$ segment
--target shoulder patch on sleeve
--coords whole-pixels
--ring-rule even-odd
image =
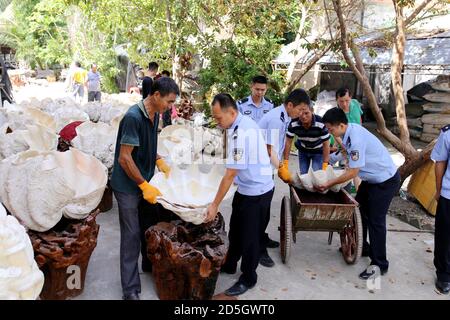
[[[280,117],[280,119],[283,123],[285,121],[285,117],[284,112],[281,112]]]
[[[240,100],[239,99],[238,104],[246,103],[249,99],[247,98],[245,98]]]
[[[274,104],[273,103],[272,100],[266,97],[263,98],[270,103]]]
[[[443,131],[441,132],[445,132],[449,130],[450,128],[450,124],[445,126],[441,129]]]

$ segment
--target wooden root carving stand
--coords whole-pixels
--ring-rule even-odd
[[[228,248],[228,241],[225,230],[225,222],[220,212],[215,220],[209,224],[196,225],[178,220],[169,223],[161,222],[151,227],[146,231],[147,247],[147,254],[153,265],[153,276],[155,280],[158,295],[161,300],[187,299],[185,300],[211,299],[214,293],[218,276]]]
[[[30,230],[28,232],[34,249],[35,257],[39,267],[43,271],[45,278],[44,286],[39,298],[45,300],[62,300],[79,295],[83,292],[86,273],[90,257],[97,244],[97,238],[99,230],[99,226],[96,222],[96,217],[98,210],[83,220],[71,220],[63,218],[55,227],[46,232],[37,232]]]

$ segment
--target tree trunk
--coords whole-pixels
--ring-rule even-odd
[[[397,30],[395,38],[395,43],[393,51],[392,66],[392,73],[393,85],[396,102],[397,122],[402,131],[399,138],[390,131],[386,126],[385,121],[376,100],[375,96],[365,72],[362,60],[358,50],[352,39],[348,38],[346,23],[343,14],[340,0],[333,0],[333,5],[337,15],[341,31],[341,44],[342,54],[362,86],[364,94],[368,100],[369,106],[374,116],[377,123],[377,131],[390,143],[405,156],[405,162],[399,169],[403,181],[423,164],[429,157],[435,142],[430,143],[423,151],[419,152],[413,147],[411,143],[407,126],[401,74],[403,63],[405,44],[405,26],[403,14],[401,8],[397,7],[397,2],[393,0],[396,11],[396,19]],[[349,45],[356,63],[352,59],[349,54]]]
[[[409,132],[406,117],[404,93],[403,92],[402,77],[401,73],[403,69],[404,59],[404,53],[406,40],[405,31],[405,24],[403,12],[403,7],[398,5],[397,1],[393,0],[393,2],[396,14],[396,30],[394,39],[394,43],[392,55],[391,71],[392,85],[395,101],[397,122],[399,129],[399,137],[402,143],[402,144],[411,145]],[[416,153],[404,155],[410,157],[416,157]],[[411,152],[410,148],[404,151],[408,151]]]
[[[307,63],[302,66],[302,69],[299,74],[295,75],[297,76],[289,82],[285,90],[288,93],[292,91],[300,81],[303,77],[317,62],[319,60],[329,51],[332,45],[331,41],[326,47],[316,53]]]
[[[431,152],[434,145],[434,143],[430,144],[430,146],[429,144],[425,150],[421,152],[416,152],[418,153],[414,156],[410,158],[406,158],[404,164],[403,163],[401,167],[400,165],[399,171],[401,178],[401,184],[403,184],[404,180],[412,174],[422,166],[426,161],[430,159]]]
[[[295,43],[295,48],[296,52],[293,55],[289,65],[286,77],[286,81],[289,83],[291,82],[294,71],[297,64],[300,59],[301,55],[299,52],[301,46],[300,43],[301,42],[304,29],[307,15],[308,15],[308,10],[303,3],[300,3],[301,11],[301,19],[299,29],[298,29],[294,43]]]

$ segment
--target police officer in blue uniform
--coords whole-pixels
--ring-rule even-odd
[[[442,128],[440,135],[434,148],[431,155],[431,159],[435,161],[436,191],[436,199],[438,202],[435,223],[435,239],[434,264],[436,269],[437,279],[435,285],[441,294],[448,294],[450,291],[450,169],[448,165],[449,161],[450,145],[450,124]]]
[[[363,226],[364,247],[368,248],[371,265],[378,266],[382,275],[388,271],[389,264],[386,254],[386,216],[392,199],[400,187],[400,175],[387,150],[379,140],[365,128],[357,124],[349,123],[344,111],[338,108],[332,108],[325,113],[323,120],[330,133],[337,137],[342,137],[343,144],[349,156],[348,167],[340,177],[330,180],[325,184],[318,187],[319,191],[323,191],[335,185],[352,179],[358,176],[363,180],[357,192],[356,199],[359,203]],[[358,276],[365,281],[372,276],[375,271],[370,272],[366,269]],[[368,230],[370,245],[366,240]]]
[[[231,274],[236,273],[237,263],[242,257],[241,266],[242,274],[237,282],[224,293],[233,296],[242,294],[256,285],[257,279],[256,270],[259,262],[262,242],[261,236],[265,227],[264,218],[271,205],[274,189],[274,183],[272,177],[272,170],[263,135],[257,124],[251,118],[244,116],[239,113],[235,102],[229,94],[217,94],[212,102],[212,114],[220,127],[227,129],[228,143],[229,148],[226,163],[226,171],[213,202],[209,205],[205,222],[213,221],[217,215],[218,207],[234,181],[238,186],[232,202],[232,212],[229,231],[229,247],[226,259],[221,271]]]
[[[282,105],[269,111],[258,123],[259,127],[263,130],[269,156],[273,167],[278,170],[283,164],[282,160],[285,146],[286,134],[289,124],[292,118],[297,118],[300,116],[301,108],[301,95],[302,89],[296,89],[289,94]],[[275,248],[279,246],[279,242],[270,239],[266,231],[262,236],[264,245],[261,252],[260,264],[267,267],[271,267],[275,264],[267,252],[267,248]],[[264,232],[266,229],[270,220],[270,208],[266,214]]]
[[[248,97],[238,101],[237,105],[240,113],[244,115],[248,116],[258,123],[265,114],[272,110],[274,106],[271,100],[265,97],[267,90],[267,78],[263,76],[256,76],[252,79],[251,90],[251,95]]]

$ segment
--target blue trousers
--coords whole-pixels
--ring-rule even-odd
[[[302,151],[299,151],[299,165],[300,173],[305,175],[308,171],[311,163],[312,161],[312,167],[313,171],[322,170],[323,156],[322,152],[318,153],[310,153]]]

